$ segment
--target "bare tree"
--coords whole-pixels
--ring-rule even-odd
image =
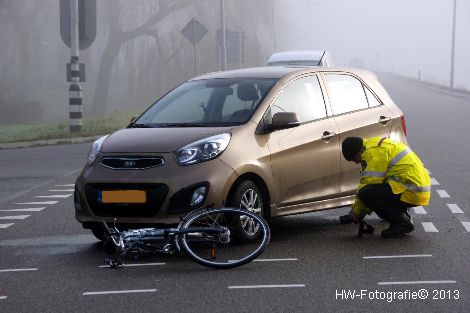
[[[193,1],[178,0],[169,5],[168,1],[158,1],[158,11],[137,27],[125,31],[119,21],[119,17],[121,12],[122,6],[119,1],[112,1],[112,5],[108,5],[109,36],[107,44],[103,52],[100,62],[94,99],[90,114],[95,115],[101,115],[105,113],[108,102],[111,77],[111,74],[114,62],[119,53],[121,48],[125,43],[140,37],[154,34],[153,28],[159,23],[175,14],[181,9],[193,5]],[[157,45],[161,44],[157,38]]]

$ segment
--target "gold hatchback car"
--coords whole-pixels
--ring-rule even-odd
[[[183,214],[202,207],[242,207],[268,218],[304,212],[348,206],[352,203],[359,179],[359,167],[343,159],[340,148],[342,140],[349,136],[371,137],[382,136],[406,142],[406,130],[404,116],[372,73],[355,69],[328,68],[262,67],[206,74],[185,82],[166,94],[126,127],[94,141],[86,164],[76,182],[74,203],[77,220],[99,238],[103,236],[100,221],[115,222],[123,227],[147,224],[173,223]],[[256,233],[249,223],[239,227],[248,238]]]

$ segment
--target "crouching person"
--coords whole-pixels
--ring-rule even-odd
[[[345,159],[362,165],[360,182],[354,203],[349,218],[355,222],[360,222],[365,216],[373,211],[381,218],[390,223],[390,227],[380,233],[383,238],[395,237],[414,231],[414,226],[408,213],[408,209],[415,206],[424,206],[429,204],[431,187],[430,178],[419,157],[408,147],[404,144],[387,138],[376,137],[365,139],[358,137],[348,137],[342,143],[342,152]]]

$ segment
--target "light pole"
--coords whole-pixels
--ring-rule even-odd
[[[454,77],[455,49],[455,40],[456,20],[456,8],[457,0],[454,0],[453,9],[453,17],[452,36],[452,40],[451,55],[451,59],[450,78],[450,88],[454,88]]]
[[[224,0],[220,0],[221,20],[221,39],[222,43],[221,58],[221,70],[226,70],[227,63],[226,60],[227,51],[226,50],[226,38],[225,19],[225,15]]]

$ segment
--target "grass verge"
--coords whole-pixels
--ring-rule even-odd
[[[0,143],[8,143],[30,141],[69,138],[94,136],[103,134],[107,134],[119,129],[127,125],[132,117],[141,113],[142,113],[142,109],[138,111],[120,112],[116,112],[104,117],[86,118],[84,116],[82,130],[79,132],[70,132],[68,123],[55,123],[28,125],[16,125],[0,126]]]

